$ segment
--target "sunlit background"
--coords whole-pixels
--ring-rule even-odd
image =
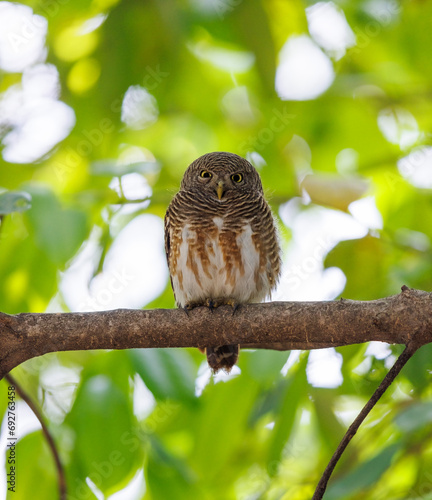
[[[286,301],[332,300],[338,297],[367,300],[398,293],[402,284],[430,291],[432,282],[432,194],[431,101],[432,65],[429,61],[431,2],[365,1],[318,2],[222,0],[185,0],[181,2],[92,0],[78,2],[56,0],[15,3],[0,1],[0,215],[0,310],[7,313],[93,311],[121,308],[174,308],[164,251],[163,215],[187,165],[206,151],[230,151],[248,158],[261,173],[267,197],[277,217],[284,260],[282,279],[271,300]],[[350,422],[395,360],[400,348],[372,342],[368,345],[306,352],[243,352],[232,374],[212,377],[202,355],[195,350],[59,353],[30,360],[13,372],[38,403],[55,436],[66,467],[71,498],[124,499],[309,499],[326,463]],[[432,423],[429,352],[427,346],[370,419],[336,475],[328,499],[432,499],[426,473],[431,467],[432,442],[426,432]],[[0,498],[56,498],[56,474],[38,423],[25,403],[19,402],[18,492],[6,496],[6,426],[1,425]],[[120,464],[109,462],[113,451],[120,452]]]

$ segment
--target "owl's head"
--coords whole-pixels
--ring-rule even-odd
[[[181,184],[181,189],[188,191],[198,191],[206,193],[210,197],[222,201],[234,198],[240,194],[246,192],[254,192],[263,194],[263,190],[260,177],[255,168],[246,160],[238,155],[226,152],[211,152],[200,157],[190,164],[183,177]]]

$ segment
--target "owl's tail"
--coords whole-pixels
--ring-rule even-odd
[[[215,374],[221,369],[229,373],[238,360],[239,352],[239,347],[238,343],[233,345],[226,345],[218,347],[207,347],[206,350],[207,360],[210,367]]]

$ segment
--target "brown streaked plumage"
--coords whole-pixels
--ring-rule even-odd
[[[216,152],[203,155],[192,163],[185,172],[180,188],[168,207],[165,218],[165,245],[172,286],[178,307],[190,309],[198,305],[213,307],[224,304],[229,304],[235,307],[243,303],[260,302],[270,295],[279,278],[281,265],[280,252],[274,220],[270,209],[264,198],[262,184],[258,173],[248,161],[232,153]],[[222,338],[220,346],[206,347],[207,361],[214,372],[223,369],[229,372],[238,359],[239,345],[224,345]]]

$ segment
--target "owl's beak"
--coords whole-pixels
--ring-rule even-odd
[[[224,192],[224,183],[223,181],[219,181],[217,184],[217,188],[216,190],[219,201],[222,197]]]

